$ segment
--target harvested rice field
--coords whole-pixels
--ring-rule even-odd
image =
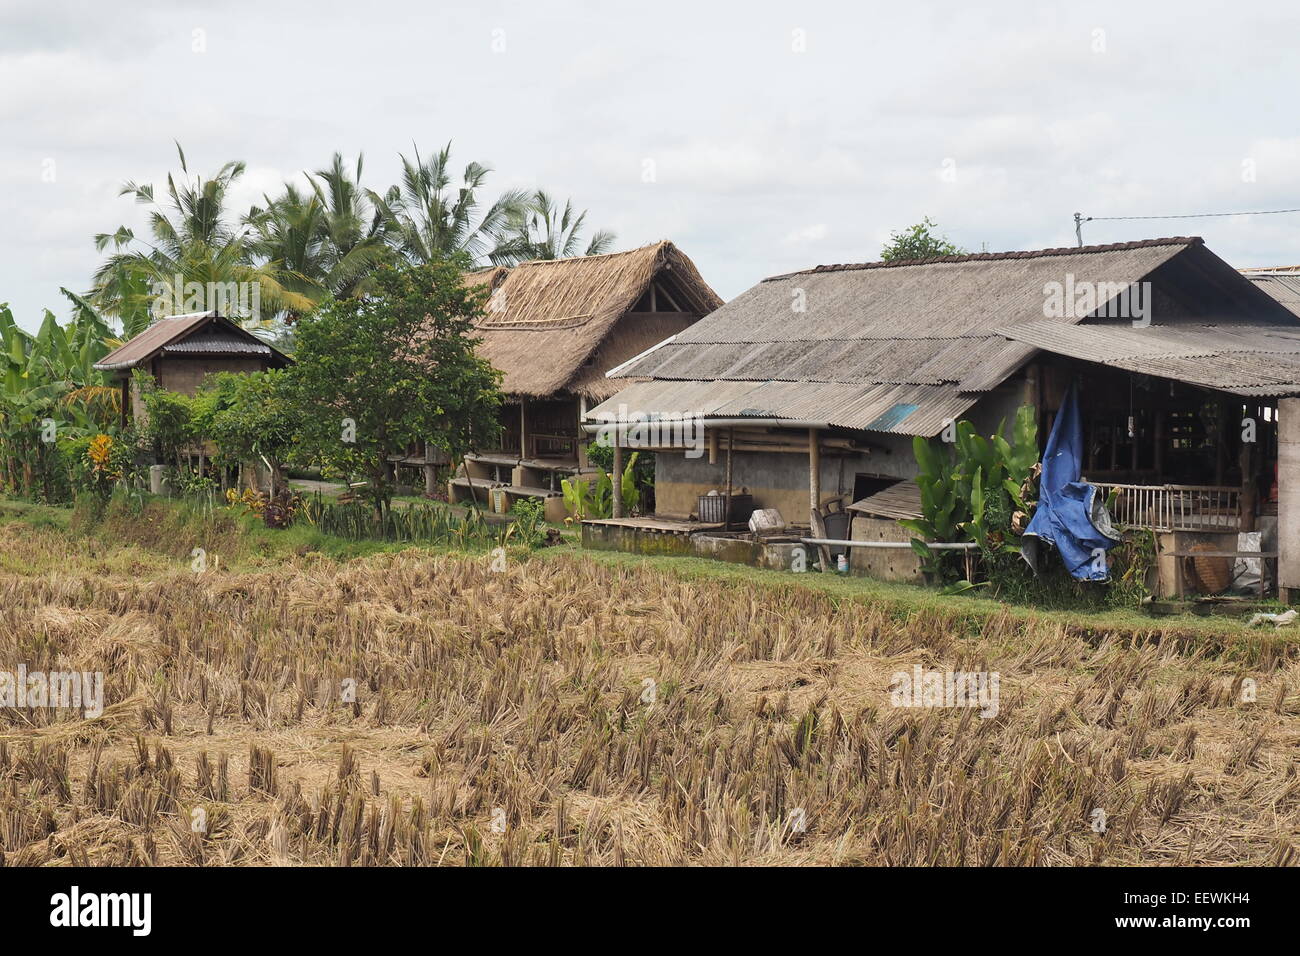
[[[1259,643],[1218,646],[1160,633],[1114,635],[1008,613],[976,618],[928,606],[911,612],[835,597],[770,574],[771,585],[691,579],[656,566],[599,562],[575,553],[511,561],[494,571],[492,558],[410,550],[341,562],[310,554],[260,568],[191,570],[188,558],[15,521],[0,526],[0,670],[103,672],[104,712],[93,720],[67,708],[0,706],[0,848],[5,866],[126,865],[1042,865],[1294,864],[1300,836],[1300,667],[1293,642],[1262,634]],[[996,706],[897,706],[896,673],[995,673]]]

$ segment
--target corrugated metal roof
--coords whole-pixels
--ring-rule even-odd
[[[132,368],[157,354],[165,346],[215,317],[214,312],[204,312],[167,317],[160,320],[103,357],[94,367],[101,370]]]
[[[1096,324],[1064,325],[1047,319],[1017,324],[998,330],[1009,338],[1056,354],[1242,395],[1282,395],[1300,392],[1300,326],[1190,325],[1134,327],[1130,325]]]
[[[870,515],[894,519],[907,518],[920,518],[922,514],[921,494],[919,486],[913,480],[903,480],[848,506],[848,510]]]
[[[756,416],[930,437],[973,405],[982,392],[997,388],[1041,348],[1100,362],[1134,363],[1141,354],[1146,374],[1172,374],[1199,385],[1208,374],[1195,368],[1199,355],[1286,353],[1273,332],[1296,325],[1293,314],[1254,289],[1196,238],[1173,238],[1100,246],[950,257],[916,262],[826,266],[765,280],[676,336],[671,343],[619,368],[617,378],[654,378],[649,389],[619,393],[606,407],[624,400],[639,411],[688,410],[702,397],[730,392],[737,383],[751,384],[741,399],[718,402],[704,413],[716,417]],[[1044,320],[1049,284],[1100,287],[1107,298],[1158,273],[1153,294],[1175,305],[1182,320],[1189,319],[1181,302],[1204,292],[1224,317],[1252,326],[1206,331],[1198,338],[1164,342],[1161,350],[1142,352],[1128,322],[1074,331],[1084,314]],[[1239,388],[1278,386],[1290,372],[1247,374],[1228,361],[1218,375],[1230,374]],[[1006,325],[1031,330],[1020,337],[1000,333]],[[1176,302],[1167,283],[1189,286]]]
[[[209,354],[252,354],[272,357],[284,363],[290,362],[287,357],[229,319],[214,312],[203,312],[162,318],[147,329],[103,357],[94,367],[101,370],[124,370],[137,367],[160,353]]]
[[[166,354],[178,353],[193,354],[240,354],[271,355],[272,349],[267,343],[250,341],[227,335],[215,335],[209,336],[200,334],[189,338],[181,342],[169,344],[163,347],[162,352]]]
[[[1280,303],[1300,315],[1300,272],[1294,271],[1294,267],[1285,271],[1245,273],[1250,281]]]
[[[1073,250],[963,257],[908,265],[835,266],[764,280],[676,337],[677,356],[684,355],[683,345],[732,344],[923,340],[989,336],[996,326],[1044,317],[1044,284],[1072,276],[1075,283],[1091,282],[1126,286],[1139,280],[1198,241],[1172,238],[1155,244],[1088,247]],[[777,351],[748,370],[756,377],[774,377],[771,373],[783,367]],[[655,373],[635,365],[622,371],[626,376],[668,373],[661,360]]]
[[[898,434],[931,436],[938,433],[949,420],[957,418],[977,402],[979,394],[963,395],[946,386],[785,382],[754,382],[654,380],[632,384],[586,414],[590,421],[619,414],[621,405],[625,415],[697,415],[705,419],[716,418],[782,419],[793,422],[815,422],[836,427]]]

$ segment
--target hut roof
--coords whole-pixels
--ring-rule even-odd
[[[282,366],[291,363],[289,358],[230,319],[214,311],[179,315],[163,318],[106,355],[93,366],[98,370],[123,371],[138,367],[161,354],[183,354],[193,356],[255,355],[266,358],[271,366]]]
[[[1205,248],[1199,238],[1177,237],[1107,245],[942,257],[934,259],[824,266],[766,279],[656,349],[610,374],[648,379],[619,393],[616,401],[646,414],[693,412],[715,418],[750,417],[809,422],[854,429],[931,436],[1004,381],[1044,345],[1044,338],[1006,334],[1006,328],[1044,320],[1047,283],[1095,283],[1123,289],[1165,267],[1161,286],[1195,290],[1195,307],[1223,309],[1224,321],[1262,325],[1294,324],[1296,319]],[[1103,341],[1113,326],[1090,325],[1090,334]],[[1076,316],[1049,320],[1069,327],[1092,317]],[[603,406],[589,413],[595,419],[610,410]]]
[[[1242,269],[1242,274],[1258,287],[1298,315],[1300,315],[1300,266],[1281,267],[1260,269]]]
[[[539,398],[567,391],[600,400],[616,392],[622,383],[611,383],[603,372],[715,310],[723,302],[701,277],[691,260],[669,241],[663,241],[626,252],[555,260],[528,261],[509,269],[498,267],[466,275],[466,283],[490,289],[485,318],[478,323],[479,354],[504,373],[503,392]],[[617,322],[637,305],[655,280],[670,287],[681,312],[640,313],[617,329],[618,342],[609,339]]]

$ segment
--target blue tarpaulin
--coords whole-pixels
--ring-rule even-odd
[[[1057,415],[1044,453],[1037,508],[1025,532],[1021,553],[1036,571],[1038,564],[1038,545],[1040,541],[1056,549],[1072,576],[1077,580],[1104,581],[1109,576],[1104,554],[1120,542],[1096,487],[1081,481],[1082,435],[1076,385],[1072,384]]]

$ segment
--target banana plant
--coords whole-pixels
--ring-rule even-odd
[[[111,424],[118,411],[119,395],[93,366],[107,351],[108,326],[92,309],[78,307],[69,323],[61,326],[48,310],[34,336],[18,326],[8,306],[0,303],[0,461],[5,486],[29,495],[39,480],[48,497],[51,490],[51,470],[58,467],[54,438],[83,437]]]
[[[968,420],[956,423],[951,444],[915,437],[914,452],[918,466],[917,483],[921,493],[921,518],[900,520],[899,524],[919,535],[910,542],[927,572],[940,572],[940,557],[925,542],[974,541],[983,552],[1017,550],[1008,539],[1011,528],[994,527],[989,514],[1010,513],[1007,502],[1023,513],[1032,488],[1032,472],[1038,458],[1035,409],[1024,405],[1017,412],[1010,441],[1003,437],[1005,420],[988,440],[980,435]],[[1006,496],[1002,506],[990,512],[994,497]]]
[[[561,480],[561,486],[565,508],[568,513],[566,520],[571,523],[579,523],[587,517],[591,509],[591,498],[586,479],[578,476]]]

